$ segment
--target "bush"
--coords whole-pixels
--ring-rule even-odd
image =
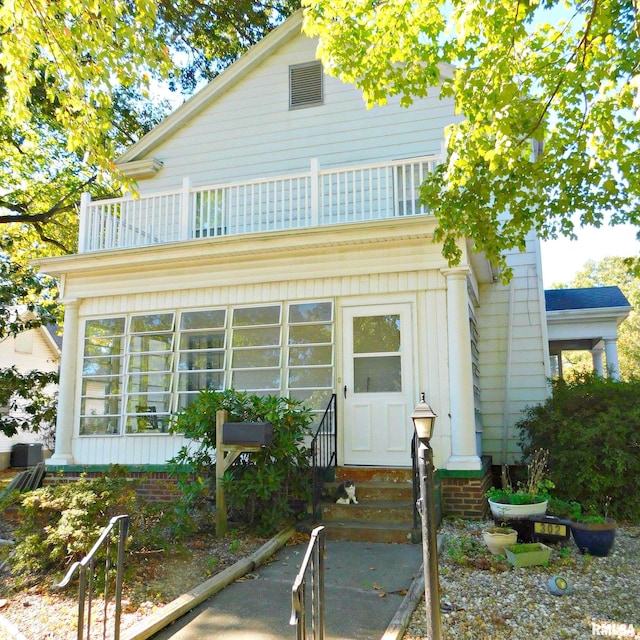
[[[309,433],[308,426],[312,420],[312,413],[295,400],[276,396],[259,396],[233,390],[219,391],[206,390],[176,418],[172,431],[182,433],[191,440],[170,463],[184,497],[184,505],[193,516],[198,509],[206,509],[215,497],[216,411],[223,409],[229,412],[229,421],[250,422],[270,422],[273,427],[273,442],[259,451],[244,455],[232,465],[223,479],[226,500],[230,516],[255,527],[259,535],[270,535],[276,531],[311,499],[311,480],[308,448],[304,444],[304,439]]]
[[[27,582],[29,577],[66,571],[72,562],[81,560],[90,550],[113,516],[125,514],[131,515],[128,545],[131,550],[138,550],[150,546],[156,547],[168,544],[167,530],[172,523],[167,523],[166,516],[173,517],[174,510],[168,505],[157,506],[141,502],[136,493],[136,483],[128,480],[125,469],[113,465],[108,472],[97,478],[89,479],[83,476],[79,480],[46,486],[40,489],[15,496],[18,506],[18,527],[15,532],[16,542],[15,551],[10,561],[16,574],[22,575]]]
[[[544,448],[549,451],[549,475],[556,488],[554,493],[558,498],[579,502],[587,513],[600,513],[610,499],[609,515],[620,520],[640,521],[640,380],[617,382],[587,372],[573,381],[553,380],[552,395],[544,404],[527,408],[525,416],[517,425],[521,431],[520,443],[526,459],[535,449]]]

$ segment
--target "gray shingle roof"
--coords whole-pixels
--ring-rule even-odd
[[[545,290],[546,311],[561,311],[575,309],[590,309],[624,307],[630,307],[631,305],[617,285],[602,287]]]

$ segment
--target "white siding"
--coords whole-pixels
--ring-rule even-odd
[[[359,92],[331,77],[325,76],[324,105],[292,110],[288,108],[289,65],[314,60],[316,42],[301,35],[284,45],[245,77],[182,127],[175,135],[147,153],[163,162],[164,166],[154,178],[140,181],[138,187],[141,192],[180,188],[183,176],[190,176],[193,186],[198,186],[264,176],[308,171],[311,157],[319,158],[321,168],[347,164],[372,162],[440,153],[444,126],[453,119],[453,102],[449,99],[441,101],[436,97],[416,101],[411,109],[401,108],[398,99],[391,99],[388,105],[367,110]]]
[[[493,464],[512,463],[520,458],[520,451],[517,445],[519,432],[514,426],[527,406],[538,404],[548,397],[549,361],[545,311],[539,255],[539,242],[535,239],[529,239],[526,252],[509,255],[509,263],[514,267],[514,278],[508,286],[497,283],[480,285],[480,306],[477,313],[479,334],[481,394],[483,425],[483,453],[493,455]],[[506,444],[506,460],[503,453]]]

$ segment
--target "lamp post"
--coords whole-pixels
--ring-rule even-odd
[[[420,496],[418,510],[421,516],[422,524],[423,563],[425,583],[425,598],[427,625],[427,640],[441,640],[441,626],[436,532],[435,513],[435,502],[433,458],[433,452],[430,443],[434,428],[436,415],[425,400],[425,394],[421,393],[420,401],[416,406],[412,418],[416,435],[420,443],[418,456],[419,464]]]

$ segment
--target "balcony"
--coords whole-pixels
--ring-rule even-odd
[[[193,188],[188,178],[184,178],[182,190],[92,202],[88,194],[84,194],[81,203],[79,253],[139,247],[202,238],[278,231],[379,220],[405,216],[425,215],[429,212],[418,201],[419,185],[441,160],[440,156],[426,156],[407,160],[321,170],[316,159],[312,159],[309,173],[305,173]]]

